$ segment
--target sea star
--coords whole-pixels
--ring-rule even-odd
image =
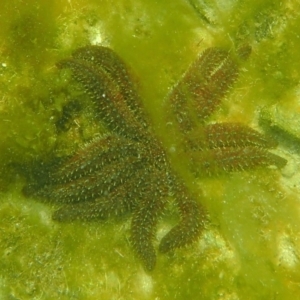
[[[86,220],[103,219],[124,214],[124,212],[132,212],[131,231],[131,243],[135,253],[147,271],[153,270],[156,263],[156,254],[153,245],[157,223],[166,205],[168,198],[173,197],[180,214],[180,222],[160,241],[159,252],[165,253],[192,243],[198,239],[203,229],[206,218],[206,212],[194,194],[186,186],[174,169],[162,144],[155,135],[145,114],[126,67],[121,58],[109,48],[97,46],[88,46],[76,50],[70,58],[60,61],[57,66],[64,69],[70,69],[76,81],[80,82],[84,90],[89,96],[102,123],[106,126],[108,133],[103,137],[94,140],[71,157],[67,158],[49,170],[43,180],[37,179],[23,189],[26,195],[65,205],[53,214],[53,220],[64,222],[76,220]],[[205,126],[204,122],[210,114],[214,112],[236,78],[238,71],[237,63],[230,56],[228,51],[210,47],[192,65],[174,88],[168,97],[172,110],[172,120],[181,137],[185,154],[190,159],[192,171],[199,175],[240,170],[258,166],[271,165],[282,167],[285,163],[284,159],[263,149],[274,146],[274,142],[248,127],[238,124],[214,124]]]

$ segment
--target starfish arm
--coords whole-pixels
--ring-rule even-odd
[[[205,138],[210,148],[229,147],[241,147],[252,146],[264,148],[273,148],[277,146],[277,142],[268,137],[249,127],[239,123],[217,123],[205,126]]]
[[[153,196],[148,198],[143,199],[140,203],[136,211],[134,211],[131,224],[131,243],[136,255],[141,261],[146,271],[151,271],[154,269],[156,262],[156,254],[152,243],[157,223],[158,217],[161,214],[165,204],[162,198],[158,195],[153,194]]]
[[[126,65],[123,61],[114,51],[109,48],[101,46],[90,45],[85,47],[80,48],[73,52],[72,56],[74,59],[81,60],[85,61],[94,66],[94,68],[104,69],[118,84],[128,108],[132,111],[140,123],[146,129],[148,126],[148,121],[141,107],[141,102],[134,86],[131,79]]]
[[[129,109],[126,103],[118,82],[107,73],[104,69],[99,67],[95,68],[92,64],[87,61],[70,58],[71,59],[65,59],[59,62],[57,66],[62,69],[70,69],[73,73],[74,78],[83,86],[84,90],[95,104],[98,115],[107,127],[112,131],[125,137],[136,138],[140,135],[143,135],[143,128]]]
[[[67,205],[61,208],[53,214],[53,219],[62,222],[68,222],[74,220],[83,220],[90,221],[96,219],[106,219],[110,217],[117,217],[123,215],[124,213],[133,211],[137,206],[139,200],[147,194],[149,195],[149,186],[151,182],[150,174],[149,174],[143,170],[136,169],[134,174],[120,185],[113,184],[110,187],[110,191],[107,191],[104,196],[95,200],[82,203]]]
[[[132,210],[135,205],[134,200],[129,203],[125,203],[122,198],[118,196],[119,197],[111,198],[100,198],[95,201],[91,202],[74,204],[64,206],[58,210],[53,213],[52,218],[53,220],[61,222],[69,222],[77,220],[91,221],[96,220],[104,220],[110,217],[116,217],[121,216],[125,213]]]
[[[108,194],[118,186],[126,184],[132,177],[136,178],[136,176],[145,166],[144,159],[128,157],[120,161],[114,162],[97,171],[82,177],[80,176],[76,179],[70,181],[47,185],[33,192],[32,196],[41,198],[50,202],[63,203],[67,203],[91,201],[100,197]]]
[[[176,196],[176,200],[180,213],[181,218],[180,223],[170,230],[170,231],[161,241],[159,247],[159,251],[162,253],[166,253],[175,249],[183,247],[192,243],[196,241],[199,237],[203,229],[206,215],[202,206],[192,197],[187,192],[184,188],[180,188]]]
[[[203,150],[207,149],[222,148],[230,147],[239,148],[250,146],[258,147],[263,148],[273,148],[277,146],[276,141],[268,137],[249,127],[239,123],[217,123],[213,124],[209,124],[205,127],[201,126],[189,133],[187,137],[188,149],[198,149]]]
[[[89,175],[102,170],[109,165],[115,163],[120,163],[130,157],[136,157],[140,156],[139,147],[137,143],[117,136],[110,135],[100,139],[96,139],[86,145],[69,158],[64,160],[52,173],[51,180],[51,184],[62,183],[66,183]]]
[[[258,167],[274,165],[280,168],[284,167],[287,162],[284,158],[260,148],[256,147],[247,147],[243,148],[229,148],[211,149],[213,150],[195,152],[191,153],[191,161],[190,165],[192,170],[199,176],[210,176],[215,175],[226,172],[230,172],[248,170],[253,169]]]
[[[188,70],[169,95],[169,100],[171,104],[171,109],[180,130],[185,133],[193,129],[199,121],[202,122],[206,120],[219,106],[222,100],[238,77],[238,65],[235,59],[231,58],[229,52],[225,50],[217,48],[209,48],[203,52],[195,62],[190,66]]]

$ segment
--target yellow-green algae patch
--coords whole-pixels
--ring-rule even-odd
[[[170,146],[164,111],[166,94],[202,50],[209,46],[225,46],[233,51],[239,44],[248,43],[254,48],[251,57],[242,67],[240,79],[213,119],[221,121],[241,121],[258,128],[257,116],[261,107],[269,107],[281,101],[289,101],[289,95],[299,83],[300,57],[299,22],[299,5],[293,1],[275,4],[271,1],[231,2],[223,6],[217,1],[210,5],[211,22],[201,18],[190,3],[195,1],[116,1],[52,1],[14,1],[14,6],[7,0],[3,4],[0,32],[2,42],[0,48],[0,131],[1,135],[0,158],[1,177],[0,224],[0,251],[1,257],[0,294],[3,299],[272,299],[295,299],[299,294],[299,228],[300,224],[299,187],[282,187],[286,175],[276,170],[263,170],[214,178],[207,178],[197,181],[198,200],[206,206],[210,216],[210,222],[200,240],[192,246],[168,256],[158,255],[157,267],[153,273],[146,274],[134,257],[128,241],[130,221],[126,219],[116,222],[83,224],[79,223],[61,224],[51,221],[52,206],[21,197],[21,179],[8,167],[8,162],[26,162],[36,158],[48,159],[52,152],[69,153],[98,132],[93,120],[85,118],[76,119],[69,132],[59,135],[55,125],[68,98],[66,91],[76,96],[77,91],[67,90],[68,74],[60,74],[55,67],[55,63],[76,48],[92,41],[113,48],[131,68],[146,109],[153,119],[158,135]],[[161,222],[158,231],[158,239],[176,220],[176,213],[172,207]],[[282,154],[282,148],[278,155],[293,155],[293,162],[299,163],[299,153]],[[189,180],[195,180],[182,165],[182,174]],[[198,7],[203,8],[204,1],[197,1]],[[180,159],[174,157],[175,163],[180,165]],[[297,173],[292,177],[297,183]]]

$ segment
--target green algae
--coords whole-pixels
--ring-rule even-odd
[[[99,41],[113,48],[131,67],[147,110],[154,120],[155,127],[166,144],[170,145],[164,114],[164,97],[200,51],[209,46],[225,46],[231,48],[245,42],[253,45],[253,54],[243,67],[241,78],[219,112],[213,118],[220,120],[242,121],[251,124],[257,124],[257,109],[288,100],[300,79],[299,52],[300,40],[297,34],[300,24],[297,3],[287,2],[281,6],[270,1],[251,1],[251,7],[241,0],[225,9],[216,2],[210,6],[215,21],[208,25],[185,0],[162,3],[155,1],[119,1],[112,6],[110,1],[73,1],[67,3],[30,0],[25,2],[15,1],[16,10],[9,1],[4,1],[5,20],[1,18],[0,77],[1,100],[0,107],[0,129],[2,140],[0,148],[1,191],[0,214],[0,251],[1,255],[0,294],[4,299],[178,299],[196,298],[209,299],[295,299],[299,293],[299,242],[297,236],[300,224],[297,190],[283,188],[279,172],[272,170],[261,170],[199,181],[199,199],[209,210],[211,221],[199,242],[170,256],[159,255],[156,270],[151,274],[145,274],[134,257],[128,242],[130,221],[85,224],[75,223],[66,225],[54,223],[51,219],[52,206],[21,197],[19,177],[11,170],[8,177],[8,162],[27,162],[35,158],[48,158],[54,153],[71,153],[76,147],[97,133],[97,128],[87,115],[77,120],[81,126],[73,125],[69,131],[59,135],[55,126],[68,99],[77,97],[78,91],[67,87],[68,74],[59,74],[53,65],[75,48],[91,41]],[[167,214],[161,223],[157,237],[162,237],[176,217]],[[194,180],[183,166],[183,172],[188,180]]]

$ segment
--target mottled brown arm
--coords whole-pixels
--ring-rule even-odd
[[[250,146],[262,148],[273,148],[277,146],[277,142],[271,138],[251,128],[240,123],[217,123],[213,124],[209,124],[205,126],[200,126],[188,134],[186,136],[186,146],[187,150],[203,150],[219,148],[233,147],[238,148]]]
[[[238,66],[237,59],[232,58],[228,51],[217,48],[209,48],[203,52],[189,68],[168,96],[170,104],[171,115],[173,115],[173,119],[183,134],[195,128],[199,122],[203,123],[219,106],[224,97],[228,92],[237,78],[238,74]]]
[[[173,228],[164,236],[160,243],[159,248],[160,253],[166,253],[175,249],[183,247],[190,244],[194,242],[199,238],[202,231],[204,227],[204,223],[206,219],[206,214],[202,205],[190,195],[184,186],[179,186],[179,184],[176,188],[175,202],[176,201],[180,214],[180,223]]]
[[[120,88],[125,101],[128,107],[133,113],[136,117],[141,125],[145,128],[147,128],[148,122],[146,117],[142,109],[141,105],[141,101],[132,82],[128,69],[126,65],[120,56],[111,49],[106,47],[93,45],[89,45],[75,50],[72,54],[72,58],[85,61],[92,65],[96,68],[103,69],[117,82]]]
[[[246,147],[242,148],[221,148],[204,151],[196,151],[190,153],[190,166],[193,172],[198,176],[209,176],[218,175],[224,173],[248,170],[254,169],[260,167],[264,167],[274,165],[280,168],[284,167],[287,162],[284,158],[260,148],[256,147]]]
[[[84,90],[95,105],[97,115],[98,115],[101,120],[107,127],[111,131],[127,138],[132,138],[137,139],[145,134],[144,125],[140,122],[129,108],[124,98],[125,96],[116,78],[114,77],[103,68],[99,66],[96,67],[88,61],[71,58],[65,59],[56,64],[60,69],[69,69],[71,70],[76,81],[80,83]]]

